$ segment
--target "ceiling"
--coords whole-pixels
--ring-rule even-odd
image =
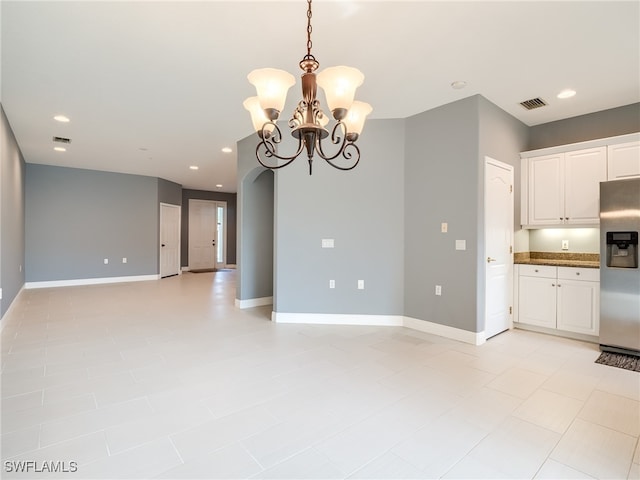
[[[236,142],[252,133],[249,116],[242,106],[243,99],[256,94],[245,76],[253,69],[267,66],[284,69],[299,77],[298,62],[306,52],[306,1],[234,1],[134,1],[130,2],[56,1],[33,2],[2,0],[0,14],[2,31],[1,100],[26,162],[155,176],[182,184],[185,188],[236,192]],[[322,67],[342,64],[357,67],[366,75],[356,97],[373,105],[372,119],[403,118],[479,93],[529,126],[640,102],[640,2],[542,1],[461,2],[457,1],[315,1],[313,5],[313,52]],[[301,96],[299,83],[290,90],[283,117],[286,121]],[[528,112],[518,102],[539,97],[550,105]],[[53,151],[53,135],[72,139],[65,152]],[[555,96],[566,87],[578,91],[573,98],[561,100]],[[64,114],[72,120],[65,124],[52,120],[55,114]],[[467,82],[466,88],[454,90],[450,83],[460,80]],[[222,153],[222,147],[232,147],[233,153]]]

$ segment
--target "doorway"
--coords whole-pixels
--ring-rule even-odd
[[[176,205],[160,203],[160,228],[159,269],[161,278],[180,274],[180,229],[181,207]]]
[[[226,219],[227,207],[226,202],[190,199],[189,204],[189,246],[188,261],[190,270],[214,270],[226,267]]]
[[[513,218],[514,210],[513,187],[513,166],[500,162],[489,157],[485,157],[485,179],[484,188],[485,194],[484,207],[485,309],[485,339],[490,338],[512,327],[513,269]]]

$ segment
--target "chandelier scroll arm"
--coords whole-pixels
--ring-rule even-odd
[[[322,143],[319,138],[316,143],[317,145],[317,152],[319,156],[323,159],[328,162],[337,158],[344,152],[349,143],[347,139],[346,126],[342,121],[338,121],[335,125],[332,130],[331,137],[331,142],[335,145],[340,145],[338,151],[332,156],[325,154],[322,147]],[[338,132],[339,128],[343,133]]]
[[[352,142],[347,142],[343,147],[339,153],[335,156],[331,158],[323,158],[328,164],[335,168],[339,170],[346,171],[354,169],[358,164],[360,160],[360,152],[359,148],[356,144]],[[354,164],[350,166],[346,167],[340,166],[332,162],[342,152],[342,156],[348,160],[351,160],[353,156],[347,149],[353,148],[355,150],[356,156]]]
[[[277,153],[274,145],[281,141],[273,142],[269,139],[262,138],[256,147],[256,160],[264,167],[271,170],[279,169],[289,165],[300,155],[304,148],[304,145],[301,139],[298,140],[298,144],[297,151],[291,156],[282,156]],[[263,147],[265,153],[263,154],[268,158],[273,158],[286,162],[282,164],[274,166],[269,165],[261,158],[260,151],[261,147]],[[277,126],[275,128],[279,130]]]

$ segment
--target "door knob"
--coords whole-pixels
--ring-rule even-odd
[[[487,263],[498,261],[496,259],[489,257],[487,257]]]

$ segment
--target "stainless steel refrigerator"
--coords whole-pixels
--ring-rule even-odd
[[[638,237],[640,230],[640,178],[635,178],[600,183],[600,346],[602,350],[626,353],[640,356],[640,270],[638,262]]]

